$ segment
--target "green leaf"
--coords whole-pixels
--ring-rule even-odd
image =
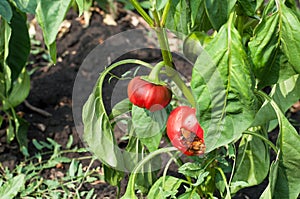
[[[111,113],[109,117],[111,119],[115,118],[121,115],[130,111],[132,106],[132,104],[129,100],[128,98],[125,99],[116,104],[113,108]]]
[[[20,174],[8,180],[5,184],[0,187],[0,194],[1,198],[6,199],[11,199],[15,198],[15,197],[23,186],[24,186],[25,182],[25,176],[24,174]]]
[[[260,198],[261,199],[268,199],[272,198],[273,192],[274,194],[275,184],[277,179],[278,169],[279,162],[277,158],[276,160],[271,163],[269,175],[269,182],[266,188],[262,194]]]
[[[55,62],[56,58],[56,51],[55,44],[56,36],[59,30],[59,28],[64,19],[66,14],[69,9],[70,4],[72,0],[41,0],[38,4],[36,12],[37,19],[43,31],[44,39],[47,46],[50,52],[51,57],[54,62]]]
[[[77,5],[79,9],[79,16],[81,16],[84,10],[86,1],[84,0],[76,0]]]
[[[264,3],[264,0],[238,0],[238,4],[240,5],[242,9],[240,14],[244,15],[245,14],[249,16],[253,16],[252,17],[256,15],[256,12],[259,7]]]
[[[157,12],[158,11],[159,11],[163,9],[169,0],[156,0],[156,4],[155,4]]]
[[[9,23],[12,17],[13,13],[12,14],[12,9],[8,1],[7,0],[4,0],[0,1],[0,15]]]
[[[201,198],[197,192],[196,192],[194,188],[193,190],[186,192],[178,197],[178,199],[201,199]]]
[[[217,0],[205,0],[205,4],[206,12],[211,23],[214,29],[219,30],[222,25],[226,23],[229,17],[230,12],[232,11],[235,5],[236,1],[237,0],[225,0],[221,1]]]
[[[165,176],[165,178],[161,177],[157,180],[151,188],[147,196],[148,199],[164,199],[171,195],[175,195],[178,191],[178,189],[182,183],[183,181],[184,180],[171,176]]]
[[[203,32],[193,32],[187,36],[184,41],[183,48],[183,52],[186,58],[188,58],[191,62],[195,63],[197,59],[197,58],[201,53],[203,50],[203,46],[204,48],[205,44],[210,42],[212,38],[205,33]]]
[[[15,131],[12,121],[12,119],[9,119],[9,124],[7,130],[6,128],[6,132],[7,138],[6,138],[8,143],[9,143],[15,138],[15,134],[14,131]]]
[[[18,120],[19,126],[17,131],[16,132],[16,137],[20,147],[20,151],[22,152],[24,156],[29,156],[27,148],[28,148],[27,139],[27,132],[29,127],[29,123],[25,120],[23,118],[17,117],[16,119]]]
[[[12,83],[11,76],[11,70],[7,64],[6,65],[6,60],[8,56],[9,52],[9,43],[11,36],[11,28],[8,23],[4,20],[1,20],[0,33],[0,68],[2,72],[3,70],[3,73],[1,75],[1,94],[2,94],[6,97],[7,93],[8,94],[11,87],[11,81]]]
[[[300,137],[298,133],[295,129],[289,122],[276,103],[268,96],[262,92],[256,92],[270,102],[276,113],[279,123],[279,128],[280,130],[277,141],[277,146],[280,150],[278,156],[279,162],[276,181],[275,185],[274,192],[271,193],[273,198],[297,198],[300,192],[300,186],[299,188],[300,178],[300,173],[296,172],[300,167]]]
[[[300,174],[298,171],[300,167],[300,137],[298,133],[279,109],[276,112],[279,118],[280,122],[280,130],[279,137],[277,141],[277,144],[280,148],[279,163],[277,179],[274,191],[274,198],[286,198],[293,199],[298,197],[300,192]]]
[[[156,150],[159,146],[161,140],[162,134],[163,133],[165,128],[168,115],[165,108],[159,111],[151,112],[145,109],[137,107],[138,106],[133,106],[132,109],[132,124],[137,138],[139,138],[144,145],[148,148],[150,152]]]
[[[273,86],[271,91],[270,94],[269,94],[279,107],[284,114],[293,104],[299,100],[300,96],[300,75],[295,75],[284,81]],[[266,101],[257,113],[254,123],[251,125],[256,126],[263,125],[272,120],[277,119],[276,114],[270,103]],[[277,122],[274,124],[276,125],[279,123]]]
[[[26,15],[20,12],[18,12],[14,7],[13,11],[13,15],[10,26],[11,28],[11,34],[9,42],[9,53],[6,62],[7,63],[11,70],[11,75],[12,81],[13,81],[18,78],[26,63],[30,52],[30,42],[29,35],[27,27],[27,19]]]
[[[118,161],[116,156],[113,152],[115,151],[115,141],[113,137],[112,130],[107,116],[104,109],[99,103],[99,97],[92,93],[87,101],[84,106],[83,111],[84,133],[84,138],[88,145],[91,150],[99,159],[108,165],[113,166],[111,167],[116,167]]]
[[[197,116],[201,125],[205,131],[204,136],[208,153],[218,147],[225,145],[241,137],[243,131],[247,129],[253,121],[257,106],[256,98],[253,92],[254,88],[254,78],[248,62],[246,53],[243,47],[241,39],[231,20],[221,28],[219,32],[209,44],[205,47],[203,52],[199,56],[194,66],[192,75],[191,88],[197,102]]]
[[[201,166],[200,164],[196,163],[187,162],[178,169],[178,172],[183,174],[183,175],[191,177],[196,178],[202,173],[204,172],[204,170]]]
[[[69,167],[69,174],[71,177],[75,177],[76,173],[78,169],[78,167],[79,161],[78,161],[74,159],[73,158]]]
[[[202,31],[206,32],[211,29],[213,28],[207,14],[205,4],[205,0],[191,0],[190,2],[190,6],[191,24],[191,30],[194,31]]]
[[[261,88],[284,80],[295,74],[300,72],[299,62],[300,60],[299,56],[296,55],[300,53],[300,21],[291,9],[287,7],[279,0],[276,6],[274,1],[270,1],[264,11],[262,20],[255,29],[254,36],[249,43],[249,47],[250,55],[253,61],[255,72],[255,74],[259,80],[259,87]]]
[[[30,89],[30,78],[27,71],[25,67],[24,67],[18,78],[16,80],[12,86],[12,90],[7,99],[5,104],[3,104],[3,110],[7,110],[10,108],[16,107],[18,105],[24,101],[27,97],[29,93]]]
[[[252,186],[260,184],[265,178],[268,175],[270,159],[269,151],[269,147],[264,141],[257,137],[252,135],[244,134],[241,140],[239,145],[236,166],[234,175],[232,180],[231,187],[231,193],[235,193],[239,190],[243,188]],[[257,129],[252,131],[263,136],[268,140],[267,133],[259,129]]]
[[[168,14],[165,26],[169,29],[175,31],[176,31],[182,34],[188,35],[189,31],[190,21],[191,21],[189,13],[190,9],[188,4],[189,2],[190,1],[180,0],[172,0]]]
[[[109,183],[109,184],[113,186],[117,186],[124,177],[124,173],[123,172],[110,167],[105,165],[103,165],[105,181]]]
[[[39,0],[14,0],[16,4],[16,5],[22,12],[27,13],[35,14],[36,8]]]

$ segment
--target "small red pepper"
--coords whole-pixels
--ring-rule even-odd
[[[205,145],[203,136],[204,132],[197,120],[195,113],[196,113],[196,109],[186,106],[179,106],[172,111],[169,116],[167,122],[167,134],[172,144],[182,152],[189,156],[196,155],[200,155],[204,154],[206,148]]]
[[[167,106],[170,102],[172,98],[172,93],[170,89],[165,85],[158,85],[147,81],[143,79],[142,80],[140,76],[137,76],[130,81],[128,85],[128,89],[127,91],[129,99],[133,104],[139,107],[148,109],[152,112],[160,110]]]

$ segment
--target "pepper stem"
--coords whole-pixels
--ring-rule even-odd
[[[164,68],[165,64],[164,61],[160,61],[162,62],[157,63],[153,68],[148,76],[148,80],[150,80],[152,82],[156,84],[161,84],[161,81],[159,77],[160,72],[163,66]]]

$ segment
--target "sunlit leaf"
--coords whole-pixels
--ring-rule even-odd
[[[205,47],[203,52],[199,56],[194,66],[191,84],[192,90],[197,102],[197,115],[201,125],[205,131],[204,135],[207,149],[208,152],[220,146],[225,145],[241,137],[243,131],[249,127],[253,120],[257,109],[256,98],[253,92],[254,88],[254,82],[253,75],[247,60],[247,56],[242,44],[240,36],[230,20],[228,23],[223,26],[211,42]]]

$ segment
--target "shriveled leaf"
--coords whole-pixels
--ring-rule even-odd
[[[242,44],[241,39],[231,20],[221,28],[219,32],[199,56],[194,66],[191,83],[192,90],[197,102],[197,116],[201,125],[204,129],[204,133],[207,150],[209,152],[218,147],[229,143],[241,137],[243,131],[249,127],[253,120],[257,109],[256,98],[253,92],[254,88],[254,82],[253,75],[247,60],[247,56]]]
[[[231,192],[234,193],[243,188],[252,186],[260,184],[265,178],[268,175],[270,159],[269,150],[269,146],[261,139],[257,137],[252,135],[244,134],[239,145],[235,173],[232,180],[231,188]],[[267,133],[262,130],[256,129],[252,131],[267,138]]]

